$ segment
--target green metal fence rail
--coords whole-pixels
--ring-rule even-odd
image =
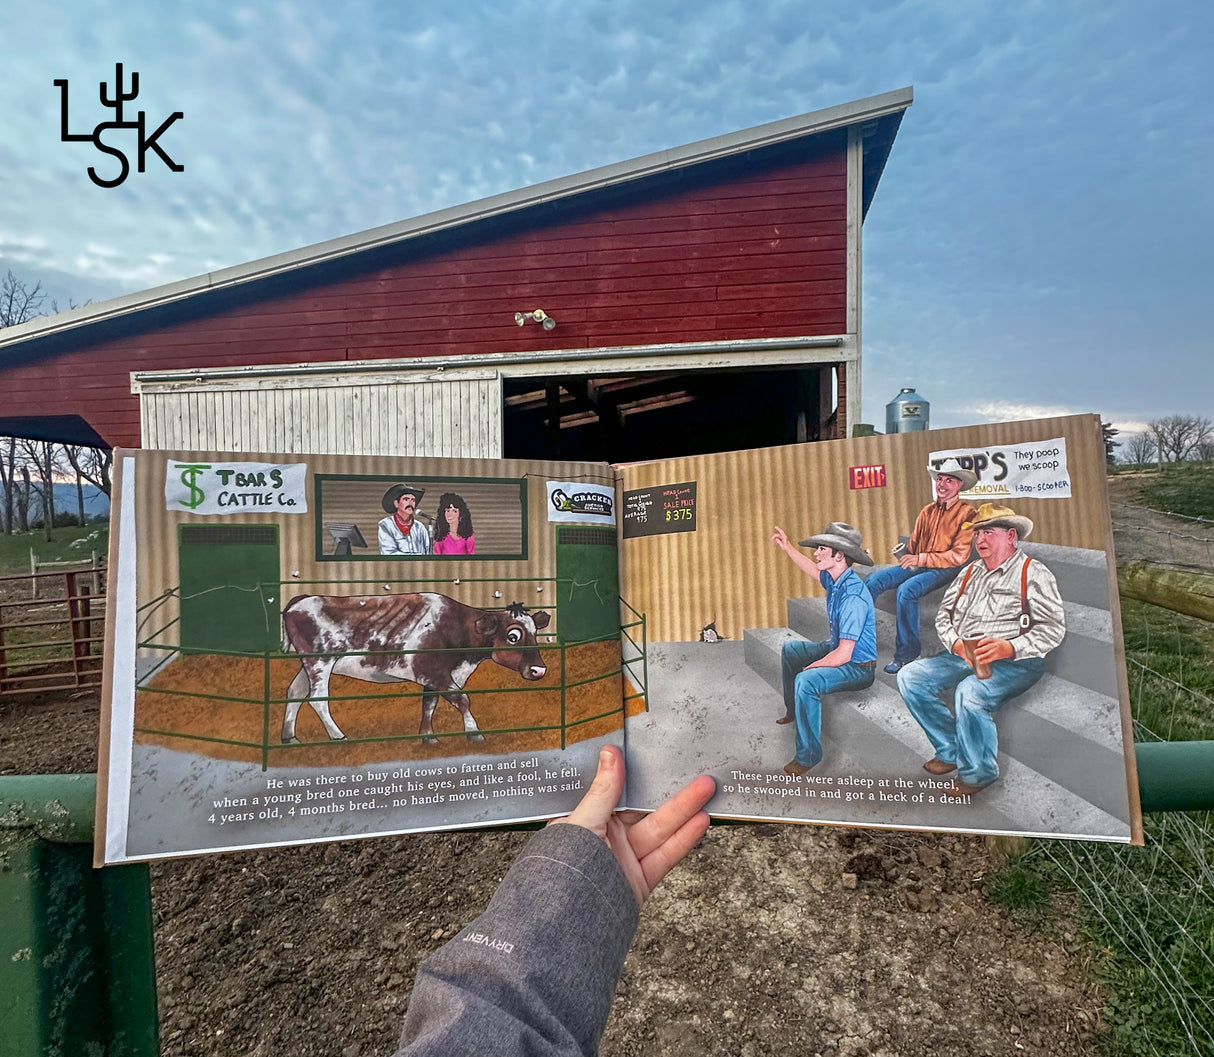
[[[0,776],[0,955],[0,1052],[10,1057],[157,1057],[159,1046],[149,875],[146,863],[94,870],[91,865],[96,787],[96,775]]]
[[[1135,747],[1142,811],[1152,813],[1214,810],[1214,741],[1138,742]]]
[[[621,624],[622,649],[625,642],[639,653],[636,657],[623,656],[622,668],[637,689],[634,693],[624,695],[625,709],[629,700],[639,699],[645,704],[645,711],[649,711],[648,695],[647,638],[647,629],[646,616],[640,613],[620,596],[620,604],[636,619]],[[641,641],[637,643],[631,632],[639,626]],[[641,665],[641,675],[639,680],[633,667],[639,660]]]

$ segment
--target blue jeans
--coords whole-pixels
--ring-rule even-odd
[[[821,698],[823,694],[836,691],[865,689],[875,681],[875,665],[850,662],[838,667],[814,668],[804,672],[805,666],[830,653],[831,643],[794,640],[784,643],[782,650],[782,684],[787,715],[796,721],[796,761],[803,766],[812,767],[822,759],[821,730]]]
[[[918,657],[921,653],[919,600],[925,595],[945,586],[955,578],[961,567],[903,569],[899,564],[877,567],[867,577],[865,582],[875,603],[880,594],[889,589],[896,588],[896,637],[894,661],[903,665]]]
[[[984,786],[999,778],[997,732],[994,715],[1008,700],[1026,691],[1040,679],[1044,671],[1044,658],[998,660],[991,663],[991,677],[980,681],[964,658],[945,652],[909,663],[897,675],[898,688],[907,707],[928,736],[939,760],[957,765],[957,777],[966,784]],[[952,695],[954,709],[950,710],[941,695]]]

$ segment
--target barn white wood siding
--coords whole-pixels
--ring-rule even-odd
[[[142,445],[151,449],[501,458],[501,382],[495,372],[492,377],[387,382],[353,385],[311,385],[308,380],[276,379],[277,384],[248,387],[171,383],[162,386],[145,380],[140,383]]]

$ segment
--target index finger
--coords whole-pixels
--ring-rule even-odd
[[[692,818],[697,815],[716,792],[716,783],[709,775],[700,775],[631,828],[629,835],[629,843],[638,859],[643,859],[663,844]]]

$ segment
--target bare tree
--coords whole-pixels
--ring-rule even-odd
[[[1194,449],[1194,457],[1203,462],[1209,462],[1214,461],[1214,435],[1209,435],[1201,440]]]
[[[111,450],[77,445],[63,445],[63,451],[68,463],[76,474],[79,493],[81,481],[88,481],[109,498],[111,494],[111,475],[113,454]]]
[[[77,514],[77,522],[81,527],[86,523],[85,504],[84,500],[83,477],[77,469],[74,473],[75,483]],[[55,468],[56,474],[68,475],[69,470],[75,470],[68,452],[69,445],[64,444],[57,446],[55,453]]]
[[[42,314],[42,306],[46,299],[46,294],[42,289],[41,282],[37,282],[31,287],[15,277],[10,269],[0,282],[0,328],[21,324]]]
[[[7,437],[0,447],[0,484],[4,491],[3,516],[3,530],[7,535],[13,532],[15,523],[23,531],[27,531],[31,483],[28,468],[15,438]],[[41,314],[46,295],[39,281],[30,287],[8,270],[0,283],[0,328],[21,324]]]
[[[5,534],[11,534],[15,531],[28,532],[31,500],[34,489],[31,481],[30,466],[31,458],[27,449],[28,443],[12,437],[2,437],[0,441],[0,483],[3,487],[4,493],[2,512],[3,530]]]
[[[19,466],[22,479],[22,483],[16,490],[16,508],[18,530],[23,533],[29,531],[29,511],[31,492],[31,480],[28,462],[23,458]]]
[[[11,536],[13,529],[15,498],[15,473],[16,439],[11,437],[0,438],[0,487],[3,491],[3,507],[0,512],[4,534]]]
[[[1153,434],[1148,431],[1126,434],[1126,439],[1123,443],[1123,457],[1128,464],[1145,464],[1155,459],[1156,449]]]
[[[1211,435],[1214,425],[1209,418],[1189,415],[1173,415],[1150,421],[1147,425],[1154,435],[1160,461],[1180,462],[1190,457],[1200,443]]]
[[[23,472],[27,490],[31,489],[39,501],[40,513],[45,533],[45,537],[49,542],[53,537],[55,508],[54,501],[54,446],[52,442],[23,439],[20,446],[26,461]],[[31,479],[28,471],[31,464],[37,474],[37,479]]]

